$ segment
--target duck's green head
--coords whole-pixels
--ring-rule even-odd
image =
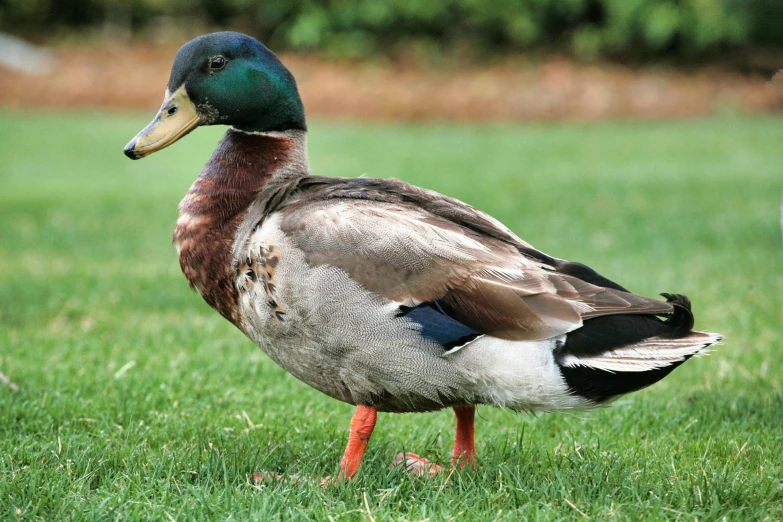
[[[226,124],[245,131],[266,132],[292,130],[306,130],[303,106],[293,76],[272,52],[255,39],[244,34],[232,32],[218,32],[199,37],[187,43],[177,52],[162,106],[153,121],[125,147],[125,154],[132,159],[139,159],[170,145],[200,125]]]

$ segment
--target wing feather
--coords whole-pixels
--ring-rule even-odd
[[[235,264],[243,243],[255,227],[271,214],[280,214],[280,229],[297,244],[311,266],[327,265],[340,268],[369,290],[408,307],[438,300],[448,314],[468,327],[481,333],[509,339],[536,340],[563,334],[579,328],[585,319],[614,314],[641,314],[670,315],[674,309],[669,303],[633,294],[584,266],[550,257],[521,240],[496,220],[460,201],[394,180],[305,177],[275,182],[279,185],[252,205],[235,243]]]

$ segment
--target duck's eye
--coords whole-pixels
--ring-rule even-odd
[[[228,60],[222,56],[218,55],[210,58],[208,66],[211,71],[215,71],[223,69],[227,63]]]

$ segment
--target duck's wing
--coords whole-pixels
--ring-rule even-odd
[[[551,258],[521,240],[493,218],[459,201],[394,180],[303,178],[269,211],[279,213],[281,230],[305,256],[311,266],[327,265],[340,268],[367,289],[405,307],[416,307],[423,303],[435,303],[449,316],[477,332],[507,339],[524,340],[543,339],[573,331],[581,326],[583,319],[613,314],[672,314],[672,304],[626,292],[618,286],[601,286],[604,279],[585,267]],[[577,277],[580,270],[588,276]]]

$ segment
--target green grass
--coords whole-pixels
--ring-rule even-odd
[[[783,161],[783,122],[778,118],[723,118],[684,122],[500,126],[313,125],[310,138],[313,170],[319,174],[393,176],[456,196],[495,215],[532,244],[554,256],[583,261],[639,293],[680,292],[693,298],[698,327],[728,336],[710,357],[693,360],[654,387],[619,400],[612,408],[581,414],[524,415],[483,407],[476,422],[480,469],[426,480],[387,469],[395,453],[408,448],[444,464],[449,455],[454,423],[450,412],[381,416],[362,469],[355,482],[325,489],[307,483],[255,486],[250,477],[259,469],[318,477],[336,473],[352,408],[323,396],[287,375],[188,289],[170,242],[177,204],[211,152],[222,130],[203,128],[173,147],[140,162],[127,161],[121,149],[151,115],[4,113],[0,119],[0,370],[22,387],[15,393],[0,385],[0,520],[228,520],[615,520],[774,520],[783,518],[783,340],[783,254],[779,216]]]

